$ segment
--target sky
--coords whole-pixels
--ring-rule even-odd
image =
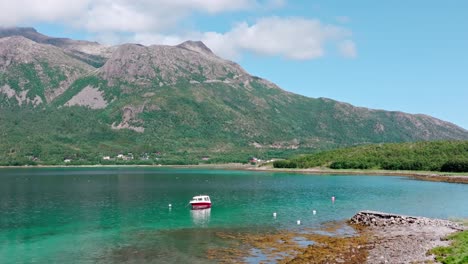
[[[54,0],[22,0],[10,1],[0,0],[0,26],[31,26],[46,35],[96,41],[111,45],[122,43],[161,44],[175,45],[189,39],[202,41],[218,55],[237,62],[251,74],[270,80],[285,90],[310,97],[325,97],[363,107],[429,115],[454,123],[468,130],[468,15],[468,1],[399,0],[387,1],[363,0],[346,1],[338,0],[140,0],[76,0],[72,1]]]

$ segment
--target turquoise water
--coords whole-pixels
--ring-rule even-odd
[[[205,249],[224,245],[224,241],[216,236],[217,231],[262,232],[281,229],[319,228],[326,222],[348,219],[358,211],[366,209],[421,216],[444,218],[468,218],[468,185],[418,181],[403,177],[379,176],[331,176],[239,171],[145,168],[36,168],[32,169],[0,169],[0,263],[113,263],[117,262],[140,263],[207,263]],[[214,206],[208,211],[192,211],[186,206],[191,197],[200,194],[209,194]],[[336,201],[332,204],[331,196],[336,196]],[[271,215],[277,211],[276,219]],[[301,225],[295,223],[300,219]],[[311,214],[316,209],[316,215]]]

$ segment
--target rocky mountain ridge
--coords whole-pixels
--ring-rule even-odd
[[[100,67],[111,54],[115,48],[107,46],[94,42],[79,40],[74,40],[67,38],[56,38],[47,36],[40,33],[34,28],[20,28],[16,27],[12,28],[0,28],[0,38],[15,36],[21,36],[37,43],[51,45],[59,48],[63,50],[63,52],[74,58],[78,59],[90,64],[95,67]]]

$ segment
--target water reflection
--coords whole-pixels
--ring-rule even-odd
[[[191,210],[191,217],[194,224],[200,226],[207,226],[210,220],[211,210],[211,208],[206,208],[208,209]]]

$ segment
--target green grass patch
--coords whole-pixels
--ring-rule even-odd
[[[464,232],[459,232],[455,234],[448,236],[448,239],[452,241],[451,245],[446,247],[437,247],[429,251],[429,253],[436,255],[436,260],[442,263],[447,264],[461,264],[468,263],[468,231],[462,231]]]

